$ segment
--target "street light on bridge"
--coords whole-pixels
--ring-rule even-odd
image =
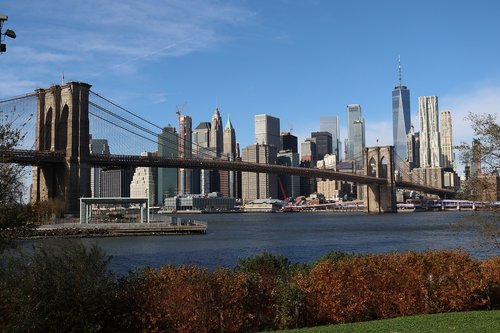
[[[6,15],[0,14],[0,53],[6,52],[6,44],[3,43],[4,39],[5,41],[5,36],[14,39],[16,38],[16,34],[13,30],[9,29],[6,30],[4,34],[2,31],[2,29],[4,22],[8,20],[8,16]]]

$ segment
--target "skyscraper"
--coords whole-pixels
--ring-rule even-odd
[[[195,129],[193,132],[193,156],[197,158],[204,159],[214,157],[216,157],[215,148],[209,149],[210,144],[211,140],[211,122],[201,122]],[[204,195],[210,193],[211,189],[210,184],[210,170],[201,169],[203,170],[195,169],[192,170],[193,174],[193,193],[198,193]]]
[[[178,158],[192,158],[192,120],[190,116],[184,115],[179,115],[178,118],[179,125],[178,126],[179,131],[178,150]],[[192,194],[192,169],[178,168],[178,194]]]
[[[220,156],[223,150],[223,128],[222,119],[220,115],[218,107],[216,107],[213,114],[211,123],[210,136],[210,147],[214,148],[218,158]]]
[[[298,153],[298,140],[297,136],[293,135],[289,132],[281,132],[280,137],[280,142],[281,150],[290,150],[294,153]]]
[[[340,137],[339,116],[325,116],[320,118],[320,132],[330,132],[332,135],[332,153],[337,157],[337,163],[340,159],[342,154],[342,142],[340,141]]]
[[[447,110],[441,112],[441,120],[440,127],[441,143],[442,167],[446,168],[450,167],[455,169],[455,165],[453,149],[452,128],[452,123],[451,112]]]
[[[348,155],[350,160],[356,160],[356,169],[363,169],[363,151],[365,147],[365,128],[364,119],[361,112],[361,106],[358,104],[347,104],[348,114]]]
[[[223,132],[223,155],[227,157],[229,160],[234,161],[237,157],[237,151],[236,138],[235,131],[231,122],[229,116],[228,117],[227,122]],[[220,171],[220,189],[224,196],[237,198],[239,196],[237,182],[238,177],[236,171]]]
[[[242,196],[245,201],[257,199],[277,198],[277,175],[264,173],[242,172]],[[242,161],[247,162],[265,164],[275,164],[277,157],[277,151],[275,146],[264,144],[254,144],[243,148],[242,157]]]
[[[178,172],[177,168],[158,168],[158,178],[157,199],[158,205],[163,205],[165,197],[171,197],[177,195],[177,182]],[[175,128],[169,125],[162,129],[162,133],[158,135],[158,157],[178,157],[178,137]]]
[[[438,96],[423,96],[419,98],[419,113],[420,135],[420,167],[424,168],[428,167],[437,168],[441,166],[440,136],[439,131],[439,123]]]
[[[322,160],[326,154],[331,155],[332,153],[332,134],[329,132],[311,132],[311,137],[316,139],[316,146],[317,160]]]
[[[255,137],[256,143],[261,144],[265,144],[270,145],[275,147],[277,151],[281,149],[280,144],[280,119],[266,114],[261,114],[259,115],[255,115]]]
[[[101,197],[101,177],[102,167],[92,167],[90,171],[91,171],[91,177],[90,181],[91,185],[91,193],[92,197]],[[90,154],[94,154],[94,155],[98,154],[109,155],[110,153],[108,142],[106,139],[94,139],[93,140],[91,136],[89,143],[90,147]]]
[[[130,198],[148,198],[149,204],[151,206],[157,206],[157,168],[147,167],[137,167],[133,175],[130,185]],[[140,156],[153,156],[153,153],[147,152],[142,152]]]
[[[407,136],[410,131],[411,122],[410,103],[410,90],[408,90],[406,86],[402,85],[401,69],[401,65],[399,62],[399,85],[395,87],[392,93],[392,102],[393,124],[393,140],[395,159],[395,165],[397,170],[400,170],[400,165],[407,155],[406,147]]]

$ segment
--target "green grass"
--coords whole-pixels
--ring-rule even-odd
[[[300,329],[293,330],[279,331],[285,333],[375,333],[432,332],[438,333],[445,332],[453,332],[460,333],[467,332],[496,333],[500,332],[500,310],[482,311],[467,312],[447,313],[415,316],[356,323],[331,325]]]

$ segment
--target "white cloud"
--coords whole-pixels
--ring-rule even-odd
[[[453,136],[454,144],[458,144],[461,142],[471,143],[474,134],[469,121],[464,118],[470,113],[477,113],[475,114],[487,113],[499,115],[500,113],[500,86],[489,86],[487,87],[478,88],[470,92],[459,95],[444,96],[439,102],[440,110],[450,110],[452,115],[453,129]]]

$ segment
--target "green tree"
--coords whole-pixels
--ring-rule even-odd
[[[476,201],[485,200],[492,201],[496,201],[498,197],[498,183],[497,179],[500,166],[500,126],[497,122],[497,115],[488,113],[480,114],[469,113],[465,120],[470,121],[474,134],[475,139],[480,143],[480,153],[473,151],[474,147],[464,142],[460,144],[457,148],[459,152],[461,162],[465,165],[470,165],[476,158],[481,164],[481,173],[475,174],[471,174],[469,179],[462,185],[461,198]],[[500,213],[498,206],[494,206],[492,212],[479,212],[465,219],[459,221],[459,228],[476,231],[479,238],[479,245],[486,247],[500,248]]]

